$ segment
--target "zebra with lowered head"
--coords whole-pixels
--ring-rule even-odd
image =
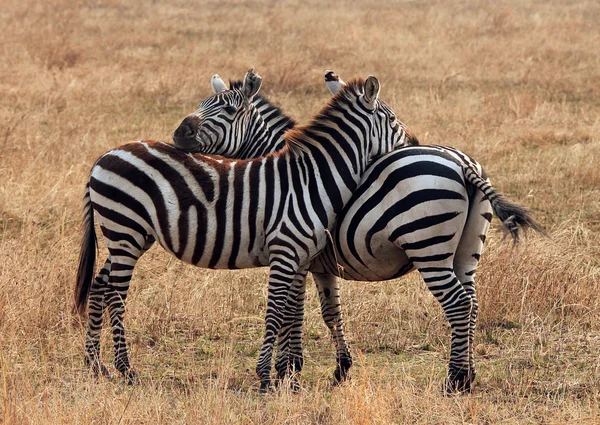
[[[338,219],[333,238],[336,246],[329,244],[321,255],[314,259],[309,268],[313,274],[321,300],[322,314],[335,339],[337,350],[336,380],[344,380],[352,362],[344,336],[339,300],[339,290],[335,276],[364,281],[378,281],[399,277],[417,268],[444,310],[452,328],[452,346],[448,375],[444,385],[445,391],[469,390],[474,379],[473,340],[478,308],[474,282],[475,274],[493,210],[516,241],[519,228],[541,230],[527,211],[508,201],[492,187],[478,163],[456,149],[438,146],[414,146],[400,149],[381,158],[370,167],[352,198]],[[304,300],[304,283],[298,282],[295,312],[286,318],[279,336],[276,366],[280,376],[302,369],[301,329]],[[212,144],[197,145],[193,131],[188,141],[181,132],[175,132],[174,143],[183,148],[215,151],[221,148]],[[327,85],[334,95],[345,85],[333,72],[326,72]],[[265,147],[240,145],[227,147],[231,156]],[[227,87],[218,76],[213,76],[212,85],[214,92],[226,91]],[[409,144],[416,144],[416,138],[405,128]],[[268,101],[262,98],[263,110],[269,110]],[[270,120],[264,119],[267,128]]]
[[[387,153],[402,144],[404,135],[391,108],[378,98],[380,86],[377,78],[370,76],[365,81],[357,80],[346,85],[307,125],[286,133],[284,148],[265,157],[239,161],[185,153],[168,144],[149,141],[126,144],[101,156],[92,167],[84,200],[84,232],[75,295],[77,309],[83,314],[92,285],[97,285],[94,312],[86,341],[86,358],[95,370],[103,370],[100,366],[97,323],[104,308],[108,309],[113,331],[116,368],[131,381],[136,376],[128,360],[123,321],[124,303],[135,263],[154,241],[183,261],[205,268],[244,268],[270,266],[264,341],[256,369],[263,390],[269,389],[272,351],[286,310],[294,303],[296,296],[291,290],[304,280],[308,263],[326,246],[328,229],[332,229],[336,218],[350,198],[372,157]],[[202,139],[221,145],[234,138],[242,142],[254,132],[264,132],[264,124],[251,102],[261,85],[261,78],[251,70],[246,76],[242,88],[215,94],[201,103],[193,130],[202,135]],[[94,212],[96,213],[109,250],[109,257],[97,278],[93,279],[95,256]]]

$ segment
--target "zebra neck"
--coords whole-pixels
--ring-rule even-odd
[[[247,131],[245,132],[237,154],[233,155],[235,158],[242,159],[249,159],[263,156],[273,151],[268,150],[273,145],[279,142],[279,139],[263,121],[260,118],[257,120],[249,122]],[[267,153],[255,155],[256,151],[265,152]]]
[[[291,172],[304,177],[303,181],[305,189],[305,199],[309,200],[322,225],[328,229],[332,229],[338,214],[340,214],[356,189],[366,165],[362,164],[360,159],[353,149],[345,149],[338,145],[332,143],[324,149],[324,143],[308,143],[298,146],[290,145],[290,162],[292,167],[299,167]]]
[[[243,159],[249,159],[261,157],[277,151],[283,148],[286,144],[284,136],[285,132],[294,126],[294,122],[284,117],[269,117],[259,129],[244,140],[236,157]]]

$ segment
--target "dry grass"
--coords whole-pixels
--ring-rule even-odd
[[[519,1],[404,2],[394,3],[340,1],[329,7],[322,2],[223,2],[80,0],[44,2],[5,0],[0,11],[0,236],[0,422],[9,424],[284,423],[288,424],[457,423],[600,423],[600,299],[600,55],[600,8],[597,2]],[[70,312],[79,240],[81,199],[85,178],[95,158],[108,149],[135,138],[167,139],[182,117],[208,94],[211,74],[240,78],[251,64],[264,76],[264,92],[302,122],[327,98],[321,72],[331,67],[345,78],[373,73],[382,81],[382,95],[425,143],[452,144],[484,163],[496,186],[516,201],[531,207],[550,232],[550,239],[534,237],[514,249],[496,233],[491,234],[479,272],[481,319],[477,339],[479,378],[473,395],[445,398],[438,394],[448,356],[449,333],[440,309],[415,273],[402,280],[382,283],[343,283],[348,335],[356,362],[351,383],[335,390],[327,384],[333,370],[333,346],[320,319],[314,289],[309,291],[305,337],[306,361],[301,394],[256,395],[255,359],[261,342],[265,299],[266,270],[213,272],[185,266],[155,247],[139,262],[130,294],[127,319],[132,358],[143,378],[143,385],[127,387],[118,379],[94,381],[83,368],[83,331]],[[102,342],[106,361],[112,357],[108,334]]]

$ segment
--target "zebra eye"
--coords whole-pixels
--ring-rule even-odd
[[[229,105],[229,106],[224,107],[225,112],[229,114],[234,114],[237,110],[237,108],[233,106]]]

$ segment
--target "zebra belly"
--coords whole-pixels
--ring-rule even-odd
[[[162,246],[183,261],[202,268],[221,269],[239,269],[269,266],[269,254],[266,246],[264,234],[259,233],[250,237],[249,226],[241,226],[237,229],[228,228],[234,225],[229,220],[225,229],[218,229],[214,222],[214,217],[209,217],[208,223],[204,222],[197,226],[190,225],[187,232],[180,227],[180,233],[184,232],[187,236],[176,253],[164,243],[164,239],[159,239]]]
[[[357,261],[350,261],[342,255],[338,248],[334,249],[332,244],[328,242],[327,246],[319,256],[313,260],[308,270],[317,273],[329,273],[347,280],[362,281],[382,281],[397,278],[413,270],[413,267],[404,250],[386,240],[377,241],[377,245],[373,251],[374,256],[367,259],[364,264]]]
[[[389,241],[385,237],[381,237],[371,242],[371,249],[372,255],[361,255],[364,263],[353,261],[341,265],[353,275],[361,278],[353,280],[371,281],[387,280],[399,277],[413,270],[412,265],[405,251]]]

